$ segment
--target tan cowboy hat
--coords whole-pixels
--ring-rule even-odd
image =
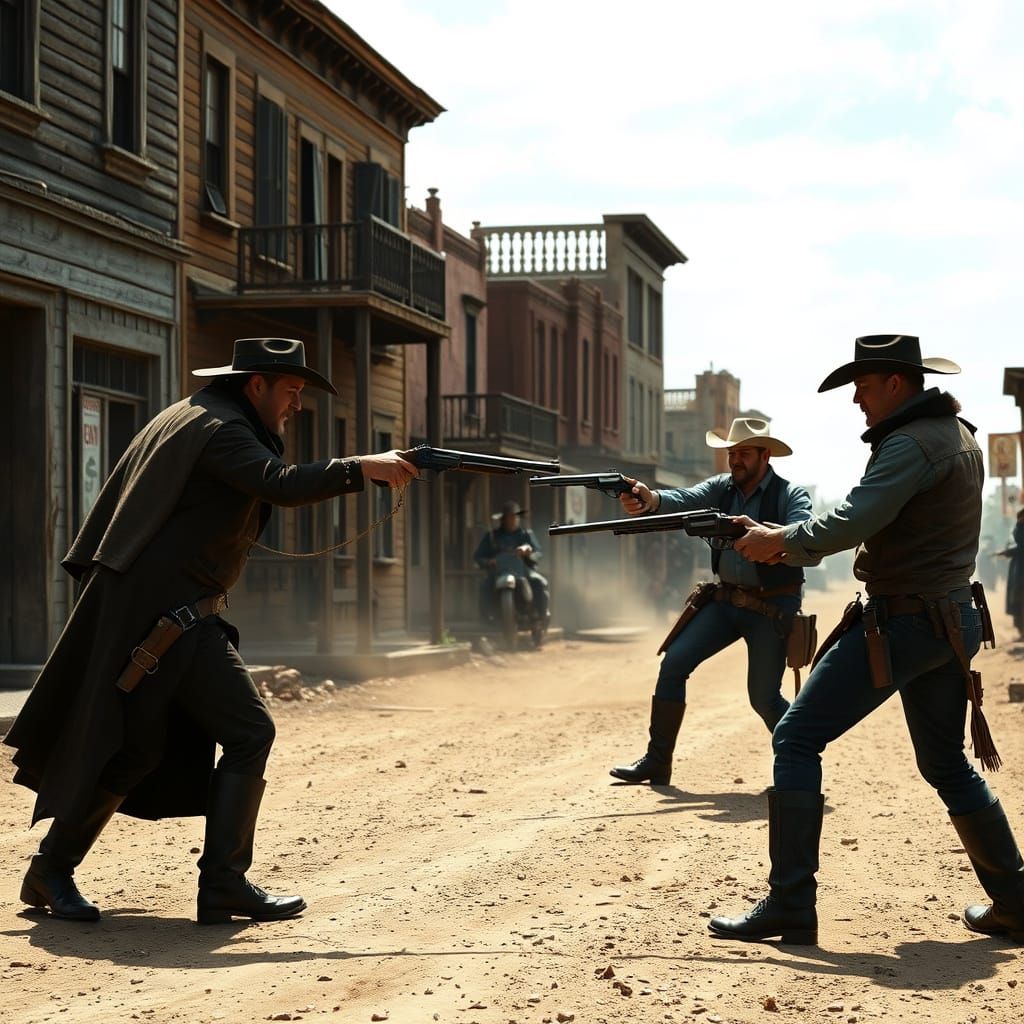
[[[709,447],[718,449],[744,446],[766,448],[772,456],[787,456],[792,454],[792,449],[782,441],[771,436],[769,432],[769,424],[764,419],[739,417],[733,420],[726,438],[711,429],[706,434],[706,442]]]

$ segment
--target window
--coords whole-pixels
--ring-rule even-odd
[[[220,216],[228,217],[228,111],[230,84],[230,68],[207,54],[205,61],[203,110],[203,154],[204,201],[207,209]]]
[[[22,99],[30,101],[32,97],[27,95],[25,67],[26,47],[26,0],[0,0],[0,90]]]
[[[109,0],[108,71],[108,138],[113,145],[129,152],[140,154],[145,150],[145,130],[144,113],[146,100],[145,77],[146,56],[145,49],[145,0]]]
[[[375,559],[394,559],[394,517],[389,517],[372,532],[373,544],[373,555]],[[390,488],[374,487],[375,495],[374,521],[389,515],[392,508],[392,493]],[[374,430],[374,452],[386,452],[393,448],[391,431]]]
[[[396,227],[401,227],[401,181],[396,177],[387,173],[381,164],[373,162],[359,162],[354,165],[354,200],[355,216],[357,220],[363,220],[369,216],[374,216]]]
[[[534,364],[535,368],[535,386],[534,393],[536,403],[541,406],[546,406],[545,373],[546,369],[545,346],[545,325],[539,321],[536,326],[536,348]]]
[[[72,446],[73,479],[72,500],[77,530],[93,505],[103,483],[143,424],[147,411],[149,395],[150,364],[145,358],[126,353],[76,343],[74,347],[73,366],[72,416],[78,441]]]
[[[612,357],[612,421],[613,429],[618,431],[619,427],[619,381],[618,358],[614,354]]]
[[[283,107],[264,95],[260,95],[257,105],[256,142],[256,185],[255,222],[258,227],[283,226],[287,220],[287,120]],[[275,231],[263,237],[257,254],[284,264],[287,252],[285,232]]]
[[[638,398],[637,413],[637,418],[638,432],[636,442],[636,451],[641,452],[645,450],[645,404],[644,400],[645,394],[644,388],[642,382],[638,382],[637,393]]]
[[[552,408],[557,409],[558,405],[559,388],[558,383],[558,354],[557,331],[555,327],[551,325],[549,340],[549,356],[550,360],[549,385]]]
[[[467,394],[476,394],[478,389],[477,384],[478,377],[477,360],[477,318],[475,313],[467,310],[465,314],[466,373],[465,390]]]
[[[644,310],[643,306],[644,294],[644,285],[640,276],[631,269],[627,269],[627,305],[628,327],[628,341],[632,344],[642,348],[644,344]]]
[[[585,422],[590,422],[590,344],[588,340],[584,339],[583,343],[582,358],[582,420]]]
[[[662,302],[662,294],[652,286],[647,286],[648,314],[648,352],[657,359],[661,360],[663,349]]]

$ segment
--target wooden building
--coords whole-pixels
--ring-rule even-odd
[[[301,461],[403,447],[410,433],[405,398],[406,347],[419,346],[431,407],[424,412],[425,434],[439,438],[441,345],[447,336],[444,260],[438,252],[407,235],[403,187],[407,133],[437,117],[442,108],[321,4],[310,0],[186,0],[184,20],[182,237],[193,254],[182,276],[183,390],[197,387],[191,368],[229,363],[233,339],[245,336],[287,336],[304,340],[308,360],[338,387],[338,399],[306,388],[303,412],[288,425],[287,456]],[[318,559],[298,559],[257,549],[232,599],[232,614],[245,626],[258,628],[265,642],[316,636],[321,654],[353,636],[365,652],[376,637],[406,629],[405,516],[398,516],[348,548]],[[369,486],[363,495],[284,513],[264,539],[266,546],[292,552],[312,552],[363,532],[390,507],[390,492]],[[429,528],[425,556],[437,568],[441,557],[442,488],[426,484]],[[431,632],[441,639],[443,602],[432,599]]]
[[[2,427],[6,436],[0,506],[0,685],[28,684],[64,626],[74,595],[72,583],[59,564],[104,478],[140,425],[175,397],[181,372],[178,361],[179,271],[185,252],[178,239],[178,72],[179,6],[172,0],[2,0],[0,34],[0,373],[8,384]]]

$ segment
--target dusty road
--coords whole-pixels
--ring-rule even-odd
[[[252,877],[274,890],[303,893],[311,906],[302,918],[277,924],[199,928],[192,923],[200,821],[114,821],[77,877],[105,913],[99,926],[73,925],[25,913],[15,900],[26,860],[39,837],[26,829],[29,795],[7,784],[10,765],[3,754],[0,817],[6,854],[0,864],[0,1020],[11,1022],[328,1020],[500,1024],[554,1021],[939,1021],[1006,1024],[1024,1019],[1024,948],[970,935],[958,921],[962,906],[981,894],[939,801],[917,777],[898,701],[891,703],[833,747],[825,760],[827,804],[820,878],[821,945],[817,949],[714,942],[705,931],[709,909],[740,910],[764,893],[767,833],[762,791],[769,781],[769,736],[745,705],[743,648],[734,646],[695,675],[671,789],[611,785],[607,766],[639,755],[656,662],[651,639],[618,645],[556,643],[549,650],[400,681],[378,680],[312,703],[274,705],[279,728]],[[1006,682],[1024,676],[1024,644],[1007,644],[978,658],[987,680],[989,720],[1007,766],[993,782],[1024,840],[1024,713],[1006,700]],[[809,604],[831,625],[847,593],[810,596]]]

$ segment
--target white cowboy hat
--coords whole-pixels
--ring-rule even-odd
[[[772,456],[787,456],[792,454],[792,449],[782,441],[771,436],[769,432],[769,425],[764,419],[739,417],[733,420],[727,436],[723,438],[717,431],[709,430],[706,434],[706,442],[709,447],[718,449],[744,446],[766,448]]]

